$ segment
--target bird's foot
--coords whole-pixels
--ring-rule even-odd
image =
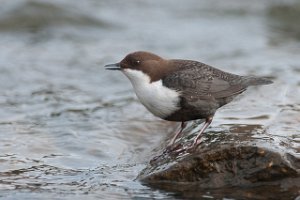
[[[182,147],[182,144],[180,143],[177,143],[173,144],[169,144],[166,148],[163,153],[168,153],[173,152],[177,150],[178,150],[178,148]]]
[[[196,140],[194,140],[193,144],[190,146],[186,148],[186,152],[191,153],[195,152],[198,146],[200,145],[201,141],[199,138]]]
[[[198,148],[196,147],[198,146],[192,145],[188,147],[184,150],[188,153],[192,153],[196,151],[195,150]]]
[[[196,138],[191,145],[189,144],[185,145],[179,142],[177,142],[179,143],[169,144],[163,152],[163,155],[169,154],[167,155],[177,156],[183,153],[194,153],[199,145],[202,143],[201,138]]]
[[[190,148],[181,143],[175,143],[177,144],[170,147],[165,150],[165,153],[169,153],[168,154],[173,156],[177,156],[185,152],[188,153],[190,153],[186,150]]]

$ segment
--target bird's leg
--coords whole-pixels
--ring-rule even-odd
[[[211,116],[207,118],[206,119],[205,123],[197,135],[193,142],[192,146],[187,149],[190,150],[196,149],[196,147],[200,144],[199,139],[201,138],[202,134],[211,123],[213,119],[213,116]]]
[[[172,147],[176,141],[177,138],[181,135],[183,130],[186,126],[187,124],[187,122],[183,122],[182,120],[181,125],[181,127],[179,131],[175,134],[170,143],[168,144],[167,149],[167,150],[171,150],[172,148]]]
[[[172,139],[170,143],[170,145],[173,145],[178,137],[182,134],[183,129],[186,127],[187,123],[188,122],[181,122],[181,128],[175,135]]]

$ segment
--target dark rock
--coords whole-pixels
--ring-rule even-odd
[[[296,191],[298,187],[296,183],[300,183],[299,157],[297,157],[297,153],[291,151],[282,138],[274,136],[268,135],[266,129],[257,125],[232,125],[229,131],[224,130],[214,131],[209,130],[203,135],[202,142],[198,147],[195,152],[190,153],[186,151],[180,153],[164,151],[162,148],[156,157],[151,160],[146,168],[139,174],[138,179],[146,184],[162,189],[166,188],[171,191],[179,191],[177,187],[197,188],[198,191],[205,188],[210,189],[234,187],[253,187],[271,185],[282,187],[282,183],[289,190]],[[191,144],[189,136],[179,141],[179,147],[185,148]],[[193,132],[191,127],[187,131],[188,133]],[[199,191],[198,195],[203,194]],[[173,186],[177,188],[172,190]]]

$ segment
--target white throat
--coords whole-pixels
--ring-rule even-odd
[[[144,106],[153,114],[158,117],[163,118],[167,117],[179,109],[178,104],[180,100],[179,97],[179,93],[162,85],[162,81],[161,80],[150,83],[150,77],[141,71],[129,69],[125,69],[121,71],[128,77],[132,84],[136,94],[139,99]]]

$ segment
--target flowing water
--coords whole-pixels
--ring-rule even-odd
[[[211,127],[226,127],[233,131],[238,129],[253,133],[248,137],[260,137],[252,132],[264,125],[290,143],[292,152],[299,157],[300,149],[300,58],[300,30],[299,26],[300,10],[300,3],[292,1],[246,1],[230,0],[225,3],[220,0],[205,1],[191,0],[142,1],[134,0],[125,1],[93,0],[82,1],[60,0],[3,0],[0,7],[0,197],[7,199],[152,199],[171,199],[180,197],[180,190],[176,193],[153,189],[134,180],[139,172],[144,168],[151,157],[151,151],[177,128],[177,124],[168,122],[155,118],[137,101],[129,81],[119,72],[105,71],[103,65],[120,61],[127,53],[138,50],[147,50],[168,58],[182,58],[198,60],[237,74],[252,74],[272,77],[275,83],[271,86],[250,90],[236,101],[220,110]],[[218,198],[228,196],[231,192],[221,190],[216,193],[204,192],[203,198]],[[290,198],[294,198],[296,194],[291,194]]]

